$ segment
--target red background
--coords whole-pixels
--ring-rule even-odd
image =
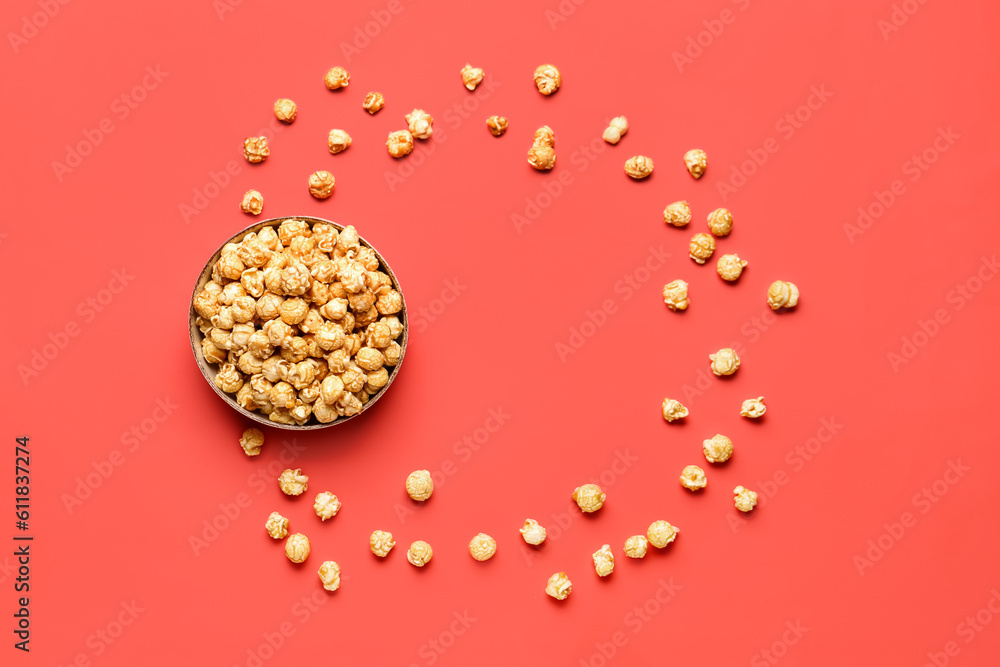
[[[751,2],[410,3],[387,5],[70,2],[46,19],[34,0],[10,0],[3,8],[4,208],[0,253],[7,288],[4,331],[4,438],[32,437],[31,654],[16,651],[5,627],[4,664],[176,665],[310,664],[769,664],[765,649],[786,665],[907,664],[993,665],[1000,653],[1000,621],[989,610],[968,626],[1000,586],[996,430],[986,418],[996,407],[997,282],[987,263],[997,249],[997,8],[985,2],[911,3],[884,35],[894,2]],[[410,344],[401,374],[379,406],[348,425],[295,437],[310,492],[291,501],[271,482],[287,433],[269,428],[263,455],[247,459],[236,442],[246,424],[216,397],[197,371],[186,339],[188,298],[202,264],[223,240],[252,221],[237,206],[250,186],[265,194],[265,217],[306,213],[353,225],[386,256],[400,278],[411,313]],[[735,229],[718,247],[750,261],[742,280],[730,286],[686,257],[687,238],[722,204],[734,211]],[[270,159],[251,167],[240,158],[241,140],[270,124],[272,100],[286,95],[299,103],[299,119],[273,136]],[[402,162],[388,158],[383,141],[416,105],[436,116],[435,136]],[[262,527],[273,509],[313,539],[313,554],[303,567],[290,564]],[[639,562],[624,558],[621,543],[660,517],[682,528],[676,544]],[[535,173],[524,161],[535,127],[554,127],[559,163],[552,173]],[[604,473],[609,500],[594,518],[568,512],[571,489]],[[799,284],[803,301],[796,311],[763,320],[766,286],[779,277]],[[699,389],[711,351],[740,344],[744,363],[736,377]],[[407,501],[402,480],[420,467],[444,480],[424,508]],[[564,362],[556,350],[608,299],[614,312]],[[719,431],[734,438],[737,453],[725,466],[705,466],[699,443]],[[550,541],[529,560],[516,530],[528,515],[550,527]],[[72,323],[80,328],[37,375],[21,376],[36,352]],[[691,283],[691,308],[682,315],[665,310],[660,287],[676,277]],[[544,61],[563,70],[564,87],[548,99],[536,93],[530,75]],[[663,226],[660,211],[677,198],[690,200],[696,219],[686,231]],[[893,201],[860,237],[844,229],[898,181]],[[510,416],[471,456],[455,444],[485,426],[491,408]],[[336,174],[337,194],[323,203],[309,197],[305,179],[317,168]],[[314,571],[325,558],[340,561],[346,581],[334,595],[321,590]],[[339,494],[344,510],[324,525],[312,514],[311,499],[321,489]],[[472,95],[462,87],[458,71],[467,60],[486,69],[495,84]],[[690,462],[706,467],[710,485],[696,496],[680,488],[676,476]],[[375,527],[393,531],[399,544],[384,562],[367,552],[367,536]],[[623,176],[622,163],[636,153],[653,157],[657,171],[640,184]],[[734,511],[730,490],[739,483],[759,491],[763,502],[749,517]],[[474,563],[465,545],[480,530],[498,538],[494,560]],[[573,579],[573,594],[562,604],[543,595],[546,578],[561,569]],[[686,174],[680,156],[693,146],[706,149],[711,165],[700,182]],[[610,116],[625,113],[632,127],[617,147],[596,141]],[[134,278],[93,316],[87,306],[122,268]],[[680,397],[692,410],[684,424],[667,425],[658,414],[663,396]],[[599,581],[589,555],[608,542],[619,558],[614,575]],[[5,626],[16,607],[10,556],[0,557]],[[406,544],[430,541],[437,555],[423,571],[405,563]],[[329,155],[324,139],[331,126],[347,129],[355,144],[343,155]],[[740,401],[762,394],[770,409],[760,424],[739,418]],[[352,72],[350,88],[331,94],[320,80],[336,63]],[[101,139],[69,173],[56,173],[69,147],[94,141]],[[148,66],[163,72],[130,108],[114,101],[141,85]],[[65,501],[91,472],[113,470],[78,504]],[[371,118],[360,106],[369,89],[385,93],[386,109]],[[483,125],[494,112],[510,117],[509,133],[495,140]],[[200,551],[191,544],[213,520],[225,527]],[[651,247],[671,256],[649,274],[641,271]],[[673,56],[700,38],[705,46],[679,68]],[[661,579],[680,587],[666,605],[655,601]],[[367,27],[376,36],[355,52],[342,51]],[[290,633],[275,652],[259,648],[282,627]],[[463,287],[451,304],[438,302],[449,280]],[[158,399],[176,405],[162,423],[154,422]],[[741,164],[766,145],[772,149],[763,165]],[[914,172],[911,158],[926,151],[934,163]],[[932,148],[940,128],[952,130],[952,142]],[[807,108],[813,86],[831,95]],[[611,473],[618,452],[637,459]],[[970,299],[952,291],[972,278]],[[15,534],[11,508],[0,532]],[[149,429],[133,449],[130,429]],[[452,627],[455,612],[476,620]],[[518,230],[512,215],[535,218]],[[948,461],[969,468],[955,478]],[[794,451],[811,444],[808,462]]]

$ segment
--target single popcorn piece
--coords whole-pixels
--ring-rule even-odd
[[[572,498],[583,512],[588,513],[596,512],[601,509],[604,503],[606,496],[599,486],[594,484],[585,484],[575,489],[572,494]]]
[[[713,254],[716,246],[714,238],[710,235],[705,233],[696,233],[691,239],[689,246],[689,255],[697,264],[704,264]]]
[[[767,295],[768,306],[773,310],[777,310],[781,308],[792,308],[797,305],[799,297],[799,291],[796,285],[785,281],[777,280],[770,285]]]
[[[645,557],[648,547],[648,539],[642,535],[635,535],[626,539],[624,546],[624,551],[627,557],[639,559]]]
[[[554,166],[556,161],[556,155],[554,149],[540,144],[535,144],[529,149],[527,161],[535,170],[543,171],[551,170]]]
[[[690,174],[697,179],[703,175],[707,167],[707,155],[702,149],[692,149],[684,154],[684,162]]]
[[[707,484],[707,479],[703,469],[695,465],[688,465],[683,470],[680,476],[680,484],[691,491],[695,491],[704,488]]]
[[[736,352],[731,348],[722,348],[717,353],[709,355],[710,361],[710,367],[713,373],[717,376],[728,376],[734,374],[740,366],[740,360]]]
[[[244,140],[244,156],[247,161],[251,163],[259,163],[263,161],[268,157],[270,152],[267,139],[264,135],[259,137],[249,137]]]
[[[409,131],[416,139],[429,139],[433,132],[433,117],[421,109],[414,109],[411,113],[405,116],[408,126]]]
[[[601,549],[593,553],[592,556],[596,573],[601,577],[605,577],[611,574],[614,569],[614,557],[609,544],[604,544]]]
[[[677,400],[669,398],[664,398],[662,405],[662,413],[665,420],[669,423],[683,418],[689,415],[688,409]]]
[[[288,533],[289,524],[289,520],[276,511],[270,514],[265,524],[266,530],[271,537],[275,539],[282,539],[286,537]]]
[[[244,195],[240,207],[243,212],[254,215],[258,215],[262,212],[263,206],[263,195],[258,191],[250,188]]]
[[[308,557],[311,550],[310,540],[303,534],[297,533],[289,536],[285,544],[285,553],[289,560],[295,563],[303,563]]]
[[[413,149],[414,144],[412,134],[407,130],[392,131],[388,136],[387,145],[389,154],[395,158],[400,158],[410,153]]]
[[[433,558],[433,551],[430,545],[426,542],[418,540],[412,543],[408,551],[407,556],[408,562],[417,567],[423,567]]]
[[[413,472],[407,477],[405,485],[407,493],[413,500],[420,501],[425,501],[431,497],[434,486],[432,478],[428,470],[418,470]]]
[[[721,434],[717,434],[710,439],[703,440],[703,452],[708,462],[713,463],[719,463],[727,461],[731,457],[734,448],[733,443],[730,438]]]
[[[249,428],[244,431],[240,438],[240,444],[247,456],[256,456],[260,454],[261,448],[264,442],[264,436],[263,432],[256,428]]]
[[[714,236],[719,237],[727,236],[731,232],[733,224],[733,218],[731,213],[728,209],[722,208],[718,208],[707,215],[707,224],[710,231]]]
[[[340,585],[340,568],[338,563],[334,561],[324,561],[318,571],[318,575],[324,589],[328,591],[336,591]]]
[[[350,73],[342,67],[337,66],[329,70],[324,77],[324,82],[327,88],[331,90],[335,90],[341,88],[349,86]]]
[[[506,132],[508,125],[508,120],[506,117],[493,115],[489,117],[486,122],[488,128],[491,134],[496,137],[502,136]]]
[[[646,178],[653,172],[654,164],[651,158],[641,155],[637,155],[626,161],[624,168],[626,174],[636,180],[640,180]]]
[[[731,282],[737,280],[742,273],[743,269],[747,266],[748,262],[739,258],[737,254],[727,254],[720,257],[717,263],[717,272],[722,279]]]
[[[754,399],[748,399],[743,401],[740,414],[745,417],[755,419],[764,415],[766,411],[766,407],[764,403],[764,397],[761,396]]]
[[[692,216],[689,203],[685,200],[681,200],[672,203],[667,206],[663,213],[663,218],[665,223],[678,227],[683,227],[687,225],[691,222]]]
[[[565,572],[558,572],[549,578],[546,585],[545,592],[552,597],[558,600],[565,600],[571,592],[572,588],[572,583]]]
[[[395,545],[393,537],[390,532],[379,530],[372,531],[369,541],[370,549],[373,554],[382,558],[386,557]]]
[[[493,557],[496,551],[497,546],[495,540],[487,534],[479,533],[469,542],[469,551],[473,558],[478,561],[486,561]]]
[[[554,131],[550,126],[546,125],[536,129],[533,138],[533,144],[546,146],[550,148],[555,148],[555,142]]]
[[[484,71],[480,68],[473,67],[468,63],[461,69],[461,76],[463,83],[468,90],[473,91],[484,78]]]
[[[308,184],[310,194],[317,199],[324,199],[328,198],[332,195],[335,188],[335,178],[329,171],[321,170],[313,173],[309,178]]]
[[[520,529],[524,541],[528,544],[537,546],[542,544],[546,538],[546,529],[533,519],[528,518]]]
[[[352,139],[348,133],[341,129],[331,129],[328,136],[328,149],[331,154],[338,154],[348,149],[352,143]]]
[[[385,103],[384,96],[379,92],[369,92],[366,96],[363,102],[363,108],[370,113],[369,114],[373,115],[382,109]]]
[[[562,81],[560,71],[554,65],[548,64],[544,64],[537,67],[534,73],[534,82],[540,93],[547,96],[553,94],[561,85]]]
[[[666,284],[663,289],[663,299],[668,308],[673,311],[682,310],[686,310],[689,304],[688,295],[688,283],[679,279]]]
[[[309,477],[302,474],[300,469],[285,469],[279,477],[279,486],[282,492],[287,495],[298,496],[307,490]]]
[[[742,512],[749,512],[754,509],[758,501],[758,494],[740,485],[734,489],[735,498],[734,496],[735,507]]]
[[[624,116],[619,116],[612,119],[603,133],[602,138],[607,142],[611,144],[617,144],[620,140],[627,132],[629,125],[627,118]]]
[[[662,520],[652,522],[647,531],[648,542],[657,548],[663,548],[674,541],[679,532],[679,528],[672,526],[669,522]]]
[[[315,497],[314,510],[318,516],[324,521],[331,518],[337,514],[341,507],[341,502],[337,496],[329,492],[321,492]]]
[[[273,108],[276,118],[285,123],[291,123],[295,120],[297,113],[297,105],[290,99],[286,98],[282,98],[275,101]]]

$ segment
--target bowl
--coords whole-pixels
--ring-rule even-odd
[[[276,227],[286,219],[305,220],[311,226],[317,223],[333,225],[339,232],[345,229],[343,225],[327,220],[310,216],[282,216],[261,221],[247,227],[222,243],[202,269],[189,300],[189,327],[191,348],[198,366],[205,380],[213,390],[228,406],[248,419],[261,424],[283,429],[300,431],[315,430],[342,424],[362,416],[388,391],[401,367],[406,350],[409,330],[405,296],[392,269],[374,246],[360,236],[360,243],[372,249],[380,264],[379,269],[390,277],[394,287],[402,296],[402,307],[397,316],[403,325],[402,333],[397,341],[401,348],[397,366],[388,369],[389,373],[386,385],[370,397],[357,414],[349,416],[342,416],[329,423],[318,423],[313,416],[305,425],[285,424],[270,420],[267,415],[248,410],[239,405],[234,396],[223,391],[214,382],[219,367],[206,360],[202,347],[203,335],[197,323],[198,316],[194,308],[194,298],[211,279],[212,269],[221,256],[223,248],[230,243],[239,243],[248,233],[255,233],[267,226]]]

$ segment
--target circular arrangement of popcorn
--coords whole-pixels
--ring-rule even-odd
[[[246,410],[259,412],[278,424],[302,426],[312,421],[327,423],[357,414],[388,383],[390,371],[398,364],[403,350],[398,340],[403,335],[403,298],[371,248],[362,244],[353,225],[339,231],[331,224],[291,218],[245,235],[240,242],[227,244],[213,267],[211,280],[193,297],[196,322],[204,337],[200,343],[206,362],[219,365],[214,383]]]

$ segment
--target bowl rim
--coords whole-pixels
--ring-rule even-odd
[[[259,413],[247,410],[238,404],[234,397],[221,390],[214,381],[215,372],[210,376],[208,370],[214,366],[204,358],[200,343],[205,337],[196,323],[199,317],[194,308],[194,298],[211,279],[212,270],[226,245],[240,242],[248,233],[255,233],[267,226],[277,227],[286,220],[303,220],[309,222],[310,227],[317,223],[329,224],[341,232],[347,225],[309,215],[287,215],[255,222],[230,237],[220,245],[203,267],[197,279],[188,304],[189,316],[189,342],[197,365],[207,383],[224,402],[243,416],[262,425],[293,431],[317,430],[343,424],[364,414],[386,393],[398,374],[404,360],[409,335],[408,316],[404,292],[395,273],[376,247],[359,234],[360,242],[371,249],[379,261],[380,267],[391,279],[396,290],[401,294],[402,306],[398,314],[403,324],[403,331],[401,335],[399,360],[389,374],[387,383],[365,403],[357,414],[340,418],[328,423],[314,423],[314,417],[304,425],[278,423]]]

